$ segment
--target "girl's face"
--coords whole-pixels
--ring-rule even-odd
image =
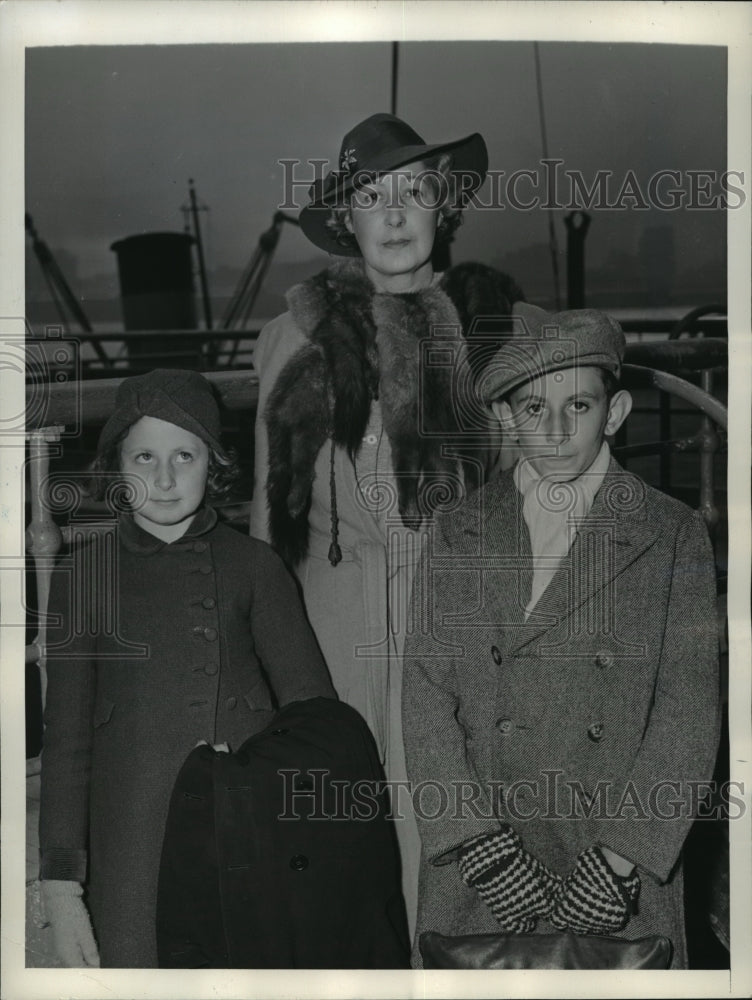
[[[134,512],[134,519],[139,526],[164,541],[171,542],[183,535],[203,502],[208,476],[209,448],[203,440],[181,427],[154,417],[144,416],[131,426],[121,444],[120,457],[121,471],[140,476],[146,485],[147,499],[143,506]]]
[[[350,211],[345,220],[346,227],[355,237],[364,260],[366,273],[378,291],[398,293],[416,290],[429,285],[433,274],[431,260],[438,217],[438,199],[437,182],[421,161],[417,161],[390,173],[382,174],[370,184],[359,189],[352,195]]]

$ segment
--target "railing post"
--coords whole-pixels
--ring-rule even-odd
[[[43,652],[45,641],[44,617],[47,611],[52,571],[55,558],[62,545],[62,533],[53,518],[43,495],[44,484],[49,474],[50,444],[59,441],[63,427],[56,426],[35,430],[29,434],[29,458],[31,519],[26,531],[26,548],[34,557],[37,594],[37,607],[41,618],[38,632],[33,644],[27,651],[27,662],[36,662],[40,670],[42,705],[44,709],[46,690],[46,674]]]
[[[719,521],[719,512],[715,503],[714,488],[714,458],[719,446],[719,438],[714,424],[707,415],[703,415],[699,435],[700,483],[700,510],[710,531],[714,529]],[[701,371],[701,388],[711,396],[713,391],[713,373],[711,368]]]
[[[672,465],[672,458],[670,448],[665,444],[672,440],[671,397],[667,394],[661,393],[659,400],[659,439],[665,445],[659,453],[659,480],[658,487],[661,492],[671,493]]]

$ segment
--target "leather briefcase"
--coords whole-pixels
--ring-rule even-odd
[[[423,932],[420,937],[419,945],[424,969],[511,969],[515,970],[536,969],[578,970],[641,969],[667,969],[670,963],[672,947],[669,939],[662,936],[650,936],[634,940],[605,936],[582,936],[567,932],[547,934],[502,934],[447,936],[434,932]]]

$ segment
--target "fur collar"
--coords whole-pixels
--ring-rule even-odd
[[[415,293],[396,295],[376,293],[359,259],[337,262],[309,280],[291,289],[287,298],[291,314],[308,341],[284,366],[270,395],[265,414],[269,437],[269,465],[267,488],[272,544],[291,566],[305,557],[308,541],[308,514],[316,459],[327,439],[344,448],[352,459],[357,453],[369,418],[372,399],[380,400],[384,428],[391,445],[394,471],[397,477],[399,510],[404,524],[415,529],[432,510],[426,498],[441,484],[462,479],[459,459],[445,456],[443,444],[458,433],[454,381],[468,362],[459,313],[444,287],[467,290],[481,275],[503,277],[480,265],[463,265],[446,273],[442,282]],[[455,365],[421,365],[420,341],[441,329],[442,347],[454,336]],[[511,300],[497,288],[498,301],[484,303],[498,314],[511,312]],[[463,295],[460,312],[467,323],[467,302],[473,295]],[[336,550],[336,509],[333,513],[333,546]],[[335,485],[332,481],[333,508],[336,504]]]

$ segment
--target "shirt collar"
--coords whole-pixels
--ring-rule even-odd
[[[137,524],[131,514],[124,514],[120,516],[118,523],[119,536],[122,543],[127,550],[139,554],[153,554],[171,545],[176,546],[189,539],[205,534],[215,527],[218,520],[217,514],[214,508],[206,506],[199,509],[185,533],[179,538],[170,543],[163,541],[142,528]]]
[[[569,485],[577,491],[584,501],[588,511],[609,467],[611,457],[608,443],[604,440],[596,457],[588,469],[572,480],[568,481]],[[541,477],[535,470],[530,462],[520,459],[514,467],[513,474],[515,485],[525,499],[536,488]]]

